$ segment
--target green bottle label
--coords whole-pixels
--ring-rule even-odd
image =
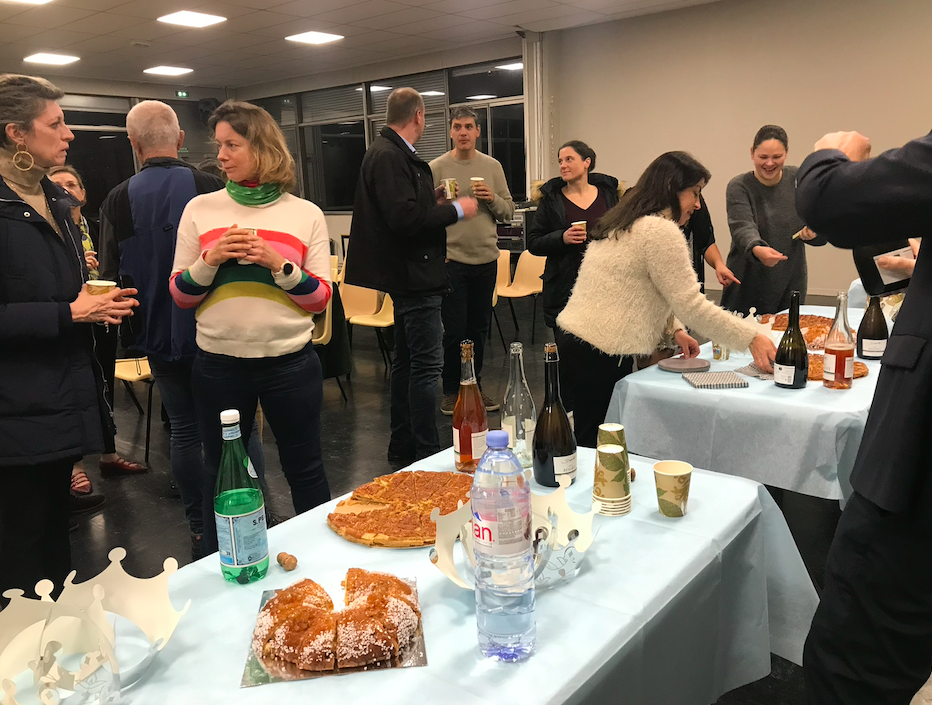
[[[264,503],[259,509],[246,514],[235,516],[228,516],[215,513],[220,561],[222,566],[233,568],[247,567],[264,561],[268,556],[268,547]]]

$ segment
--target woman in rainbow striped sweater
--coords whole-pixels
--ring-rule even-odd
[[[252,419],[259,401],[277,441],[282,468],[291,488],[295,512],[303,512],[331,499],[323,466],[320,441],[320,417],[322,401],[322,376],[320,363],[312,345],[313,315],[325,310],[331,296],[329,238],[323,213],[316,205],[287,193],[295,184],[294,163],[280,129],[266,110],[247,103],[227,101],[214,112],[209,123],[219,147],[218,159],[228,179],[227,189],[193,198],[185,208],[179,225],[170,293],[181,308],[197,307],[197,343],[199,350],[193,369],[193,384],[205,454],[204,516],[212,516],[214,488],[222,448],[220,411],[236,408],[243,419]],[[216,526],[205,521],[205,552],[216,550]],[[244,444],[248,439],[251,424],[243,424]]]

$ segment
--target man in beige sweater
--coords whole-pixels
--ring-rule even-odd
[[[456,179],[460,195],[474,195],[479,203],[478,215],[471,220],[461,220],[447,228],[447,269],[453,291],[442,300],[444,363],[442,378],[443,398],[441,409],[445,415],[452,415],[457,399],[461,370],[459,345],[462,340],[469,339],[475,343],[475,366],[477,377],[481,374],[485,340],[492,316],[492,297],[496,282],[498,251],[496,222],[510,222],[514,212],[514,205],[501,164],[495,159],[476,150],[476,142],[480,134],[477,113],[467,106],[451,109],[451,137],[455,149],[430,162],[436,187],[449,178]],[[500,406],[483,392],[482,397],[487,411],[497,410]],[[480,177],[482,181],[471,180]]]

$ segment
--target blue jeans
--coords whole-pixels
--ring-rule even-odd
[[[278,357],[262,358],[238,358],[198,351],[193,368],[193,386],[201,434],[204,440],[204,466],[203,517],[213,517],[213,499],[222,448],[220,412],[227,409],[238,409],[242,418],[253,418],[259,401],[277,442],[282,469],[290,486],[295,513],[302,513],[330,500],[330,491],[323,465],[320,436],[320,418],[322,402],[322,377],[320,360],[309,342],[303,350]],[[216,525],[213,520],[204,521],[204,553],[217,551]],[[259,435],[253,430],[243,428],[245,443]]]
[[[396,450],[411,451],[416,459],[424,458],[441,450],[436,422],[437,402],[437,385],[443,369],[443,358],[441,308],[442,296],[394,299],[395,353],[391,378],[391,447]]]
[[[171,470],[181,496],[190,530],[194,533],[201,534],[203,530],[203,502],[202,491],[204,480],[203,452],[192,386],[193,357],[170,361],[151,354],[148,359],[163,404],[169,417],[171,430],[170,450]],[[248,453],[263,483],[265,472],[264,456],[258,432],[251,434]],[[253,418],[253,431],[258,428]]]

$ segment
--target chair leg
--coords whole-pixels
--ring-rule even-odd
[[[344,388],[340,380],[339,375],[334,378],[338,386],[345,402],[348,402],[348,398]]]
[[[532,322],[532,329],[531,344],[533,345],[535,341],[536,317],[536,308],[538,295],[537,297],[536,293],[533,297]]]
[[[375,330],[380,351],[382,355],[387,371],[391,369],[392,365],[392,360],[391,355],[382,334],[382,329],[376,328]]]
[[[152,404],[154,381],[147,382],[148,390],[146,421],[145,461],[148,466],[149,459],[151,432],[152,408]]]
[[[497,313],[493,307],[493,318],[498,330],[503,347],[506,354],[510,351],[507,345],[501,328],[500,323],[497,317]],[[489,339],[491,339],[491,321],[490,324],[490,330]]]
[[[519,327],[518,322],[513,304],[513,300],[509,296],[508,301],[509,305],[513,319],[514,324],[516,333],[520,330]]]
[[[139,413],[142,414],[144,413],[143,409],[137,398],[133,389],[130,383],[126,380],[122,380],[124,385]]]

